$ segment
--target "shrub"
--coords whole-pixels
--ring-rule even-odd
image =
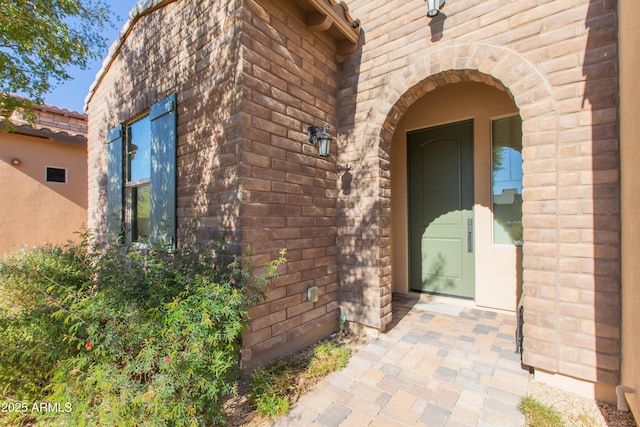
[[[5,384],[1,400],[26,403],[27,410],[13,417],[23,416],[37,422],[60,422],[66,425],[208,425],[226,423],[221,398],[235,390],[242,330],[248,321],[248,308],[263,299],[266,283],[284,261],[284,251],[259,276],[252,276],[253,269],[249,262],[223,256],[218,246],[190,246],[171,251],[161,248],[144,251],[129,250],[119,244],[105,247],[90,242],[90,237],[85,233],[82,243],[61,248],[46,247],[11,255],[0,263],[0,382]],[[49,412],[30,411],[31,402],[49,402],[64,410]]]
[[[15,401],[29,401],[42,400],[52,370],[59,362],[75,354],[77,345],[67,338],[68,325],[51,317],[59,308],[55,306],[56,301],[68,301],[73,293],[80,289],[91,279],[84,267],[82,255],[73,248],[67,250],[51,247],[44,247],[11,255],[0,263],[0,384],[3,384],[2,400]],[[54,283],[65,283],[68,292],[64,292]]]

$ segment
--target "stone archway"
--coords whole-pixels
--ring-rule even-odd
[[[375,261],[360,265],[358,280],[342,280],[341,305],[348,320],[382,330],[391,320],[391,253],[390,226],[391,222],[390,159],[391,142],[399,121],[408,108],[419,98],[439,87],[463,81],[473,81],[489,85],[509,94],[516,105],[523,121],[523,164],[524,176],[523,202],[525,236],[526,244],[524,250],[525,265],[538,265],[538,258],[543,256],[537,244],[541,242],[537,229],[557,229],[557,168],[556,143],[557,109],[549,84],[535,66],[520,54],[507,48],[484,43],[471,43],[424,51],[412,58],[408,66],[385,76],[378,93],[355,106],[356,117],[367,118],[363,121],[356,121],[351,137],[361,150],[360,165],[368,170],[361,181],[363,197],[357,207],[346,202],[342,208],[345,222],[340,231],[343,242],[368,242],[368,250]],[[544,271],[545,277],[528,267],[524,274],[524,294],[534,295],[537,285],[554,280],[555,272]],[[357,216],[366,211],[370,218],[366,226],[355,224],[348,218]],[[545,247],[544,258],[558,258],[558,252]],[[346,163],[354,159],[353,146],[344,159]],[[342,267],[344,272],[356,265],[355,258],[351,265]],[[352,298],[357,291],[359,298]]]

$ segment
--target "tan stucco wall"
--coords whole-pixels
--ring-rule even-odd
[[[407,111],[398,124],[391,146],[391,176],[392,208],[391,244],[395,249],[392,253],[393,292],[408,293],[408,214],[406,154],[407,150],[406,132],[469,119],[474,119],[474,149],[475,201],[474,212],[475,235],[476,305],[514,311],[519,297],[518,281],[521,277],[520,248],[510,245],[493,245],[493,218],[491,210],[491,120],[517,114],[517,109],[512,99],[505,93],[493,87],[474,82],[463,82],[439,88],[416,101]]]
[[[0,132],[0,210],[2,214],[0,220],[0,256],[7,251],[25,245],[39,245],[45,243],[61,244],[78,237],[75,233],[87,222],[87,176],[86,147],[12,133]],[[45,181],[46,166],[68,169],[68,183],[49,183]],[[12,159],[18,159],[23,163],[19,168],[11,164]]]
[[[622,231],[622,384],[634,388],[637,392],[629,398],[635,403],[635,418],[640,422],[640,356],[640,310],[637,305],[640,301],[640,226],[637,210],[640,205],[640,141],[640,100],[637,96],[640,92],[640,57],[637,50],[637,45],[640,38],[640,3],[635,0],[619,0],[620,29],[619,33],[620,47],[620,142],[621,164],[621,207]]]

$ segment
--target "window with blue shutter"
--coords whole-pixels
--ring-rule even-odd
[[[176,95],[173,94],[151,106],[150,110],[151,132],[151,173],[150,178],[151,184],[150,239],[152,243],[174,245],[175,241],[176,225],[176,170],[175,166],[176,158]]]
[[[110,237],[118,239],[122,235],[123,207],[123,149],[122,126],[119,125],[109,131],[107,137],[107,172],[108,176],[107,197],[107,231]]]
[[[128,229],[127,241],[168,245],[175,245],[176,221],[176,170],[175,166],[176,154],[176,96],[174,94],[150,106],[148,115],[131,122],[125,126],[126,132],[123,139],[122,131],[123,127],[119,126],[110,131],[107,145],[108,163],[108,209],[109,213],[108,228],[111,235],[120,236],[125,221]],[[126,152],[126,168],[123,168],[125,154]]]

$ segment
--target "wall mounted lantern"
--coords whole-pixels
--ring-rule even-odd
[[[426,0],[427,6],[427,15],[430,17],[435,17],[439,13],[441,8],[445,5],[445,0]]]
[[[330,149],[332,138],[327,132],[330,127],[325,123],[322,128],[316,125],[308,125],[308,141],[313,144],[317,144],[320,156],[326,157],[330,155]]]

